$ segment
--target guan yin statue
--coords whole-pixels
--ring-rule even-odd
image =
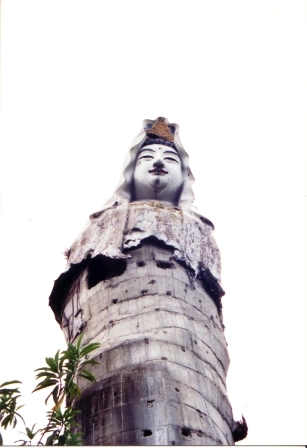
[[[191,186],[194,179],[188,164],[188,156],[179,139],[177,126],[160,117],[156,120],[145,120],[141,132],[132,143],[121,181],[113,196],[100,211],[93,213],[87,226],[69,249],[67,269],[55,282],[49,301],[51,307],[68,341],[72,343],[79,334],[84,334],[84,343],[100,342],[101,346],[92,356],[100,363],[91,367],[97,381],[90,385],[81,379],[78,383],[83,392],[76,406],[81,410],[80,419],[86,445],[231,445],[247,436],[246,420],[235,423],[226,390],[226,376],[229,360],[223,329],[221,298],[224,294],[220,280],[221,267],[219,251],[213,236],[214,225],[191,206],[194,198]]]

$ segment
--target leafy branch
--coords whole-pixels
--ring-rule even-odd
[[[57,351],[54,357],[46,357],[46,366],[36,369],[36,378],[39,382],[33,392],[53,387],[51,391],[45,401],[46,406],[51,397],[53,401],[53,406],[51,410],[47,412],[48,421],[45,427],[34,431],[35,425],[30,428],[26,426],[23,418],[17,411],[23,406],[17,406],[17,400],[20,396],[20,392],[18,388],[3,388],[6,386],[20,382],[16,380],[4,383],[0,387],[0,419],[1,425],[5,430],[9,424],[15,428],[17,421],[17,417],[21,418],[25,426],[27,439],[15,441],[21,442],[21,446],[26,446],[31,445],[35,437],[39,437],[37,445],[82,445],[82,434],[76,431],[80,425],[75,423],[75,416],[81,412],[76,410],[74,406],[75,400],[81,395],[81,391],[76,382],[77,377],[81,377],[91,382],[95,382],[95,378],[93,374],[85,368],[89,365],[99,364],[96,361],[87,359],[88,355],[99,347],[100,343],[92,343],[82,346],[83,334],[77,340],[75,345],[70,343],[65,351]],[[0,445],[4,444],[0,433]],[[44,444],[43,442],[44,436],[48,436]],[[62,409],[66,403],[66,409]]]
[[[17,399],[21,396],[20,393],[19,388],[8,388],[7,385],[17,384],[22,382],[15,380],[12,381],[7,382],[0,384],[0,419],[1,425],[5,430],[8,425],[15,427],[17,423],[17,417],[21,418],[24,422],[23,418],[17,411],[23,406],[21,405],[17,406]],[[0,435],[0,441],[2,441],[1,433]]]

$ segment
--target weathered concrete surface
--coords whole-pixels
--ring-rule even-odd
[[[82,412],[86,414],[85,425],[86,443],[116,445],[124,444],[161,445],[179,445],[193,444],[204,445],[228,444],[232,439],[231,431],[217,410],[208,401],[204,400],[202,394],[191,385],[186,384],[184,380],[173,376],[174,370],[169,369],[167,361],[160,360],[122,369],[105,379],[100,381],[85,391],[82,401]]]
[[[81,410],[80,420],[87,445],[172,445],[177,444],[226,445],[242,439],[247,432],[246,421],[234,422],[226,390],[226,377],[229,361],[223,327],[221,298],[224,294],[221,284],[221,269],[220,254],[213,235],[214,225],[193,207],[194,195],[192,189],[194,177],[189,166],[188,157],[178,135],[179,126],[159,116],[156,120],[144,120],[141,131],[132,144],[128,153],[119,185],[112,197],[101,210],[91,215],[89,223],[66,253],[68,258],[67,270],[56,280],[49,303],[68,340],[73,342],[79,333],[83,333],[85,342],[101,342],[101,346],[93,356],[101,363],[91,368],[98,381],[89,387],[82,378],[79,384],[83,392],[78,404]]]
[[[156,201],[143,201],[128,204],[117,204],[92,215],[90,222],[68,251],[69,255],[67,269],[56,281],[49,302],[59,323],[63,324],[62,314],[63,304],[67,299],[67,295],[71,284],[75,282],[86,269],[86,288],[91,288],[100,282],[116,276],[122,276],[126,268],[126,262],[132,256],[130,252],[140,246],[145,239],[153,238],[173,249],[170,262],[174,265],[174,259],[188,267],[189,282],[194,283],[197,278],[201,279],[203,288],[207,291],[216,304],[220,320],[222,321],[221,298],[224,294],[220,279],[221,264],[219,251],[213,236],[213,224],[205,218],[191,211],[184,210]],[[84,324],[81,320],[77,322],[68,324],[75,326],[71,331],[74,336]],[[77,310],[79,305],[75,302],[71,305]]]
[[[234,443],[232,432],[234,425],[231,407],[227,398],[226,377],[229,361],[223,329],[221,299],[224,293],[220,285],[220,255],[212,234],[213,224],[193,212],[155,201],[142,201],[134,203],[115,205],[91,216],[91,222],[71,247],[67,269],[56,282],[50,298],[50,304],[65,334],[67,341],[73,341],[79,333],[84,333],[84,343],[101,342],[101,348],[93,355],[100,365],[91,366],[98,383],[90,385],[80,378],[79,385],[83,392],[78,404],[82,411],[80,421],[87,445],[163,445],[175,444],[226,445]]]
[[[84,390],[78,405],[82,411],[81,422],[87,445],[224,445],[233,444],[232,431],[233,420],[231,407],[228,400],[225,383],[229,360],[222,326],[216,305],[210,296],[206,293],[200,280],[191,277],[191,271],[173,258],[175,250],[156,240],[145,240],[142,246],[130,252],[126,267],[122,274],[99,282],[90,289],[87,284],[88,272],[94,268],[88,265],[74,282],[66,300],[62,315],[62,326],[68,340],[72,340],[80,330],[84,333],[84,342],[96,341],[102,344],[95,357],[100,363],[91,369],[98,382],[89,386],[82,379],[79,385]]]
[[[185,211],[179,208],[156,201],[143,201],[120,205],[116,203],[111,207],[91,215],[89,224],[72,246],[70,252],[68,267],[81,262],[90,254],[92,258],[100,254],[112,258],[129,258],[129,254],[123,252],[138,247],[143,239],[153,236],[167,245],[174,248],[173,256],[190,267],[196,276],[200,271],[200,264],[209,269],[214,276],[220,281],[221,267],[220,254],[212,232],[214,228],[212,223],[205,218],[191,211]]]

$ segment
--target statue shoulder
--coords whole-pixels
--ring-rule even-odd
[[[116,200],[115,201],[111,203],[107,203],[105,207],[98,211],[93,213],[89,216],[90,221],[95,221],[100,218],[105,214],[111,213],[116,211],[120,212],[121,211],[127,211],[129,207],[129,203],[122,203]]]
[[[213,230],[215,229],[214,224],[207,218],[200,214],[196,208],[197,207],[191,207],[189,210],[183,209],[183,212],[185,216],[189,216],[193,219],[199,220],[200,221],[207,226],[208,226]]]

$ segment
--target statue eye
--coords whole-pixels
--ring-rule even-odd
[[[148,159],[153,159],[154,157],[153,156],[148,154],[149,155],[143,155],[139,157],[139,160],[143,158]]]
[[[174,162],[179,163],[175,158],[171,157],[165,157],[164,160],[176,161]]]

